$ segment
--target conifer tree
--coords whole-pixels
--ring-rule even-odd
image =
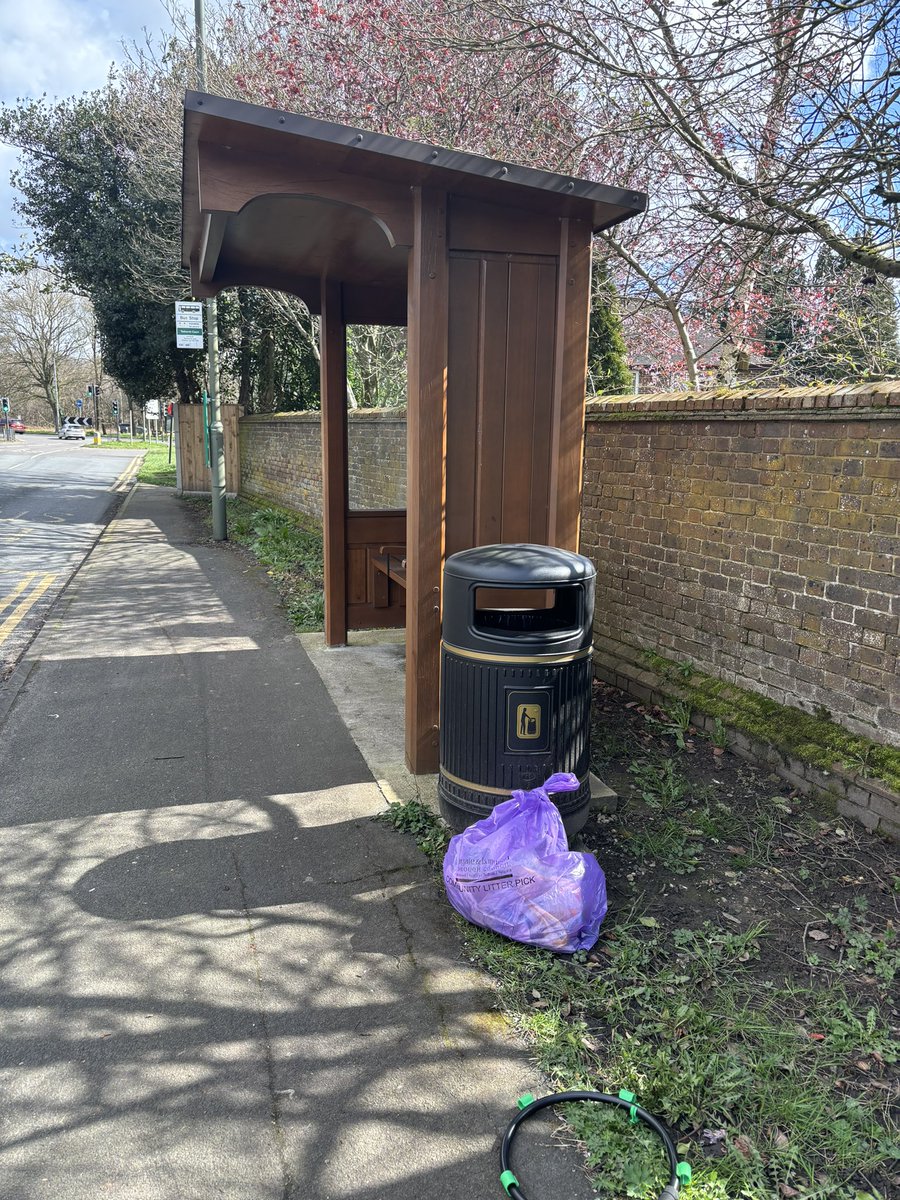
[[[616,288],[603,258],[595,257],[593,262],[590,317],[589,326],[587,391],[594,395],[625,393],[631,389],[632,377],[627,365],[627,350],[624,338]]]
[[[830,314],[829,322],[811,350],[807,373],[822,380],[845,381],[891,377],[900,373],[900,345],[897,328],[897,297],[890,280],[846,261],[824,247],[817,258],[813,281],[828,293]]]

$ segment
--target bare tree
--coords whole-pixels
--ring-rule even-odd
[[[78,368],[72,365],[90,355],[90,333],[89,306],[84,299],[61,290],[51,274],[45,270],[34,269],[26,273],[4,277],[0,302],[0,355],[13,385],[6,387],[12,397],[17,388],[22,399],[39,398],[46,406],[56,425],[56,383],[58,379],[63,395],[72,375],[78,375]]]
[[[900,6],[896,0],[873,6],[868,0],[748,0],[699,6],[688,0],[625,0],[613,7],[590,0],[483,0],[484,7],[506,26],[493,40],[469,40],[470,50],[526,50],[536,58],[557,57],[578,66],[592,132],[597,138],[628,137],[652,141],[674,166],[695,211],[721,224],[772,240],[810,234],[844,258],[877,273],[900,278],[897,232],[900,113]]]

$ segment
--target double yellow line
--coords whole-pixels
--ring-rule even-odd
[[[128,465],[120,474],[115,481],[112,490],[116,492],[120,492],[126,490],[131,484],[141,465],[143,460],[143,455],[133,459]]]
[[[0,617],[24,593],[28,592],[0,623],[0,645],[13,632],[37,601],[50,586],[57,576],[53,574],[46,574],[36,582],[41,572],[28,572],[6,597],[0,598]]]

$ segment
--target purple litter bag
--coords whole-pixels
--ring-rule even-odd
[[[569,851],[562,817],[547,793],[577,790],[579,783],[572,773],[553,774],[539,789],[513,792],[510,800],[501,803],[487,816],[451,839],[442,867],[449,901],[467,920],[520,942],[540,946],[565,954],[593,947],[607,909],[605,877],[593,854]]]

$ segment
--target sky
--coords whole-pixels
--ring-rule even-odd
[[[104,6],[87,0],[0,0],[0,102],[13,102],[18,98],[62,98],[98,88],[105,82],[110,65],[122,57],[122,40],[141,40],[144,29],[155,34],[170,28],[169,18],[161,0],[124,0]],[[9,250],[28,234],[13,208],[14,194],[8,179],[16,161],[16,153],[8,147],[0,145],[0,250]]]

